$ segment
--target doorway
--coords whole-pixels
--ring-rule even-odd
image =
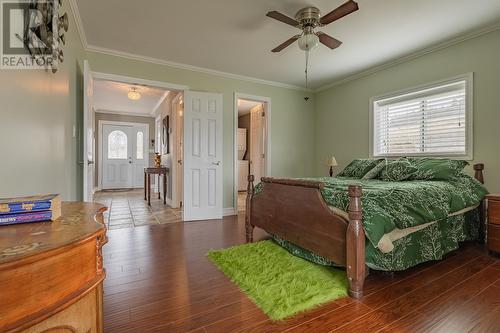
[[[99,150],[101,153],[102,189],[121,189],[125,188],[132,189],[143,187],[143,171],[145,167],[149,166],[149,158],[147,137],[149,139],[149,128],[148,124],[140,123],[130,123],[107,121],[100,120],[99,126],[101,146]]]
[[[235,119],[234,128],[235,135],[234,140],[234,146],[235,194],[234,198],[235,208],[238,213],[244,212],[246,195],[248,183],[247,179],[249,174],[254,175],[256,183],[260,182],[261,177],[270,176],[270,122],[271,100],[267,97],[257,96],[235,93],[235,100],[234,115]]]

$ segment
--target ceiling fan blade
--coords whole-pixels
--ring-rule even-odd
[[[275,11],[271,11],[266,14],[266,16],[267,16],[277,20],[284,23],[288,24],[292,26],[297,27],[299,26],[299,22],[294,19],[279,12]]]
[[[342,42],[332,37],[325,33],[321,32],[317,32],[316,34],[319,38],[319,41],[323,44],[331,49],[334,49],[338,47],[342,44]]]
[[[345,3],[332,11],[329,13],[321,17],[320,22],[322,25],[326,25],[331,23],[349,14],[358,10],[359,9],[358,5],[355,1],[351,0],[350,0]]]
[[[271,51],[274,53],[275,53],[279,52],[290,45],[296,41],[300,38],[300,35],[297,35],[292,37],[278,46]]]

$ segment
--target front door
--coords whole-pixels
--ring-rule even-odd
[[[187,221],[191,220],[214,219],[222,218],[223,212],[223,195],[222,191],[223,185],[223,167],[222,163],[223,155],[223,134],[222,95],[218,94],[201,92],[185,91],[184,98],[184,182],[183,218]]]
[[[131,188],[139,188],[143,186],[143,170],[148,164],[148,159],[147,140],[148,132],[146,124],[117,125],[115,124],[103,124],[102,133],[102,173],[102,185],[103,189]]]

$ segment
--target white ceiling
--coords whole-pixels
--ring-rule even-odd
[[[106,0],[86,0],[77,2],[89,48],[105,48],[147,57],[298,86],[304,86],[305,54],[294,44],[278,54],[270,53],[271,49],[298,32],[295,28],[266,17],[266,11],[277,10],[293,17],[297,10],[308,5],[318,6],[325,14],[347,0],[214,0],[209,1],[189,0],[168,1]],[[317,88],[331,82],[473,31],[495,24],[500,21],[500,0],[357,0],[360,10],[320,29],[345,43],[333,52],[322,45],[311,53],[310,88]]]
[[[261,103],[262,102],[250,101],[251,100],[238,99],[238,116],[242,116],[246,114],[250,113],[250,110]]]
[[[127,114],[142,116],[151,116],[151,115],[159,104],[165,97],[166,90],[147,86],[134,85],[111,81],[103,80],[96,80],[94,83],[94,90],[93,103],[97,112],[105,112]],[[136,87],[141,96],[140,100],[130,100],[127,95],[132,89],[132,87]]]

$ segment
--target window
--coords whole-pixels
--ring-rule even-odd
[[[143,133],[144,132],[140,131],[138,133],[137,131],[136,144],[136,158],[139,159],[143,159],[144,142]]]
[[[373,157],[410,156],[456,156],[472,158],[472,74],[399,93],[372,99],[371,122],[371,151]]]
[[[116,130],[111,132],[108,136],[108,159],[127,159],[127,135],[123,132],[119,130]]]

